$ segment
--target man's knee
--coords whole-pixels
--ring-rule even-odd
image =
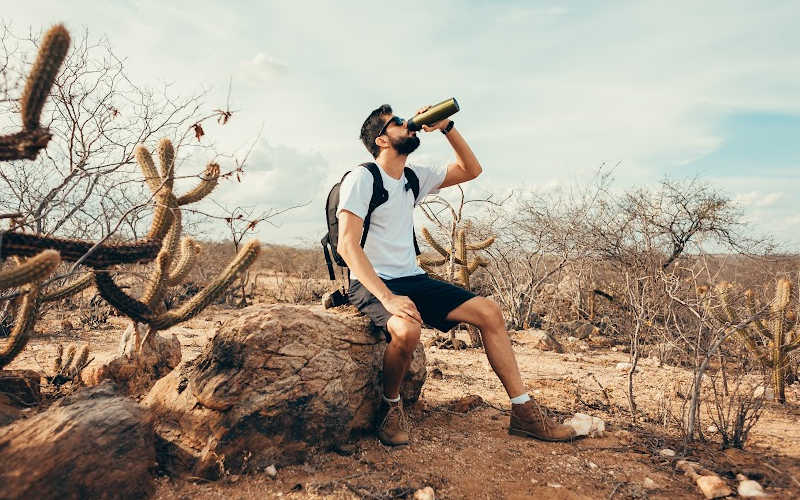
[[[479,327],[500,330],[505,328],[505,322],[502,313],[501,307],[493,300],[483,297],[479,297],[478,310],[478,315]]]
[[[420,338],[421,332],[421,326],[413,322],[401,318],[397,316],[392,316],[386,324],[392,339],[391,343],[398,343],[396,345],[408,353],[413,353]]]

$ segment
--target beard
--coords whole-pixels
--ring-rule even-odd
[[[407,136],[409,137],[402,138],[395,141],[393,139],[392,144],[393,148],[401,155],[407,155],[411,153],[417,149],[420,145],[420,141],[419,137],[415,136]]]

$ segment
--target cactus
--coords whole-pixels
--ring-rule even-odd
[[[11,269],[0,272],[0,289],[17,287],[27,283],[40,281],[55,270],[60,263],[61,259],[58,252],[53,250],[44,250],[35,256],[20,264]]]
[[[95,276],[95,282],[102,297],[121,312],[135,321],[149,325],[152,329],[159,330],[165,329],[187,320],[199,313],[221,294],[233,281],[238,274],[252,264],[260,252],[260,243],[256,240],[251,240],[241,248],[238,254],[216,278],[176,311],[169,311],[159,314],[154,313],[148,304],[130,297],[117,286],[107,272],[97,272]]]
[[[39,302],[38,299],[39,291],[38,284],[34,282],[25,286],[23,290],[24,294],[17,299],[20,303],[16,311],[14,325],[9,337],[4,345],[0,350],[0,370],[14,359],[22,350],[26,345],[34,325],[38,309]]]
[[[476,256],[471,262],[467,256],[467,251],[477,251],[485,249],[494,243],[494,237],[490,237],[480,242],[468,243],[466,236],[471,226],[468,221],[466,226],[458,230],[455,247],[455,255],[453,255],[435,240],[427,228],[422,228],[422,234],[433,249],[437,251],[441,257],[435,258],[419,257],[418,262],[423,269],[437,279],[442,279],[432,268],[443,265],[451,261],[458,266],[458,272],[456,282],[468,290],[470,289],[470,276],[480,267],[487,267],[489,262],[481,256]]]
[[[102,297],[118,310],[136,322],[148,325],[149,329],[142,344],[153,331],[162,330],[189,319],[202,310],[230,285],[238,273],[250,266],[260,252],[260,242],[252,241],[245,245],[223,272],[191,299],[176,311],[164,311],[163,295],[169,287],[178,285],[188,274],[197,258],[199,247],[190,237],[181,239],[182,219],[180,206],[200,200],[212,191],[219,177],[219,166],[215,164],[208,165],[198,185],[183,196],[177,198],[172,191],[174,184],[174,148],[169,140],[163,138],[158,145],[159,171],[155,166],[150,152],[142,144],[136,148],[135,156],[148,185],[155,196],[156,209],[149,237],[163,237],[160,250],[155,260],[155,265],[141,299],[130,297],[117,286],[107,271],[98,271],[93,278]]]
[[[785,385],[789,364],[789,354],[800,346],[800,326],[796,322],[797,314],[788,310],[792,289],[792,283],[786,279],[778,279],[775,295],[772,301],[767,320],[761,319],[752,290],[745,291],[745,302],[752,319],[745,327],[737,329],[736,333],[747,349],[771,375],[771,381],[777,401],[785,404]],[[729,283],[722,283],[716,287],[725,317],[721,319],[733,324],[741,323],[730,303],[728,297]]]
[[[89,349],[88,345],[84,346],[76,358],[77,349],[75,345],[70,346],[68,350],[66,359],[62,359],[64,349],[62,343],[57,346],[57,354],[53,366],[53,370],[54,374],[47,379],[56,385],[60,385],[69,380],[80,380],[79,376],[81,372],[91,361],[89,358]]]
[[[47,146],[51,136],[47,130],[40,128],[40,115],[55,79],[68,50],[70,42],[70,37],[63,25],[56,25],[45,34],[38,52],[37,58],[28,77],[21,99],[22,131],[0,137],[0,160],[5,161],[21,159],[35,159],[39,151]]]
[[[40,236],[30,234],[11,232],[5,232],[0,240],[0,255],[9,256],[31,257],[46,249],[57,249],[63,261],[75,262],[84,256],[95,244],[94,242],[81,240]],[[160,250],[161,241],[147,239],[129,243],[105,243],[97,247],[82,263],[89,267],[101,269],[117,264],[129,263],[152,260]]]

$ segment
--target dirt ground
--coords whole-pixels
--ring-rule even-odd
[[[661,457],[658,451],[668,447],[684,455],[675,426],[662,425],[679,415],[690,373],[682,368],[641,365],[636,377],[637,403],[647,417],[635,427],[629,421],[625,394],[626,374],[615,369],[618,362],[628,361],[628,355],[608,348],[561,354],[539,351],[524,331],[511,335],[521,370],[531,393],[563,418],[580,411],[605,419],[607,431],[603,437],[581,439],[571,443],[548,443],[507,435],[509,401],[481,349],[447,350],[427,347],[428,374],[420,401],[408,410],[412,423],[412,444],[396,450],[382,446],[373,435],[362,436],[344,449],[317,454],[305,464],[278,469],[275,480],[263,472],[226,478],[214,483],[194,478],[159,478],[156,499],[238,498],[412,498],[414,490],[431,485],[438,498],[550,498],[554,499],[637,498],[669,499],[702,497],[693,482],[674,469],[674,459]],[[784,406],[771,403],[756,426],[745,450],[722,450],[714,436],[686,451],[685,455],[721,475],[735,491],[737,472],[756,478],[774,498],[800,498],[800,387],[792,385],[787,392],[789,402]],[[49,371],[57,344],[90,344],[93,356],[100,360],[115,351],[124,320],[113,316],[103,329],[62,331],[63,318],[71,319],[68,313],[51,312],[36,328],[58,334],[37,337],[9,367]],[[173,328],[184,348],[184,360],[196,357],[217,326],[237,311],[213,306],[186,324]],[[429,342],[436,332],[424,329],[422,342]],[[703,409],[703,429],[711,424]]]

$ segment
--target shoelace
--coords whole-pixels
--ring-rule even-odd
[[[547,428],[551,427],[551,423],[548,412],[546,408],[541,406],[537,401],[532,399],[532,405],[541,420],[543,426]]]
[[[402,431],[407,431],[408,427],[408,422],[407,417],[401,404],[390,404],[386,414],[382,422],[381,427],[384,427],[389,419],[395,412],[399,413],[399,423]]]

